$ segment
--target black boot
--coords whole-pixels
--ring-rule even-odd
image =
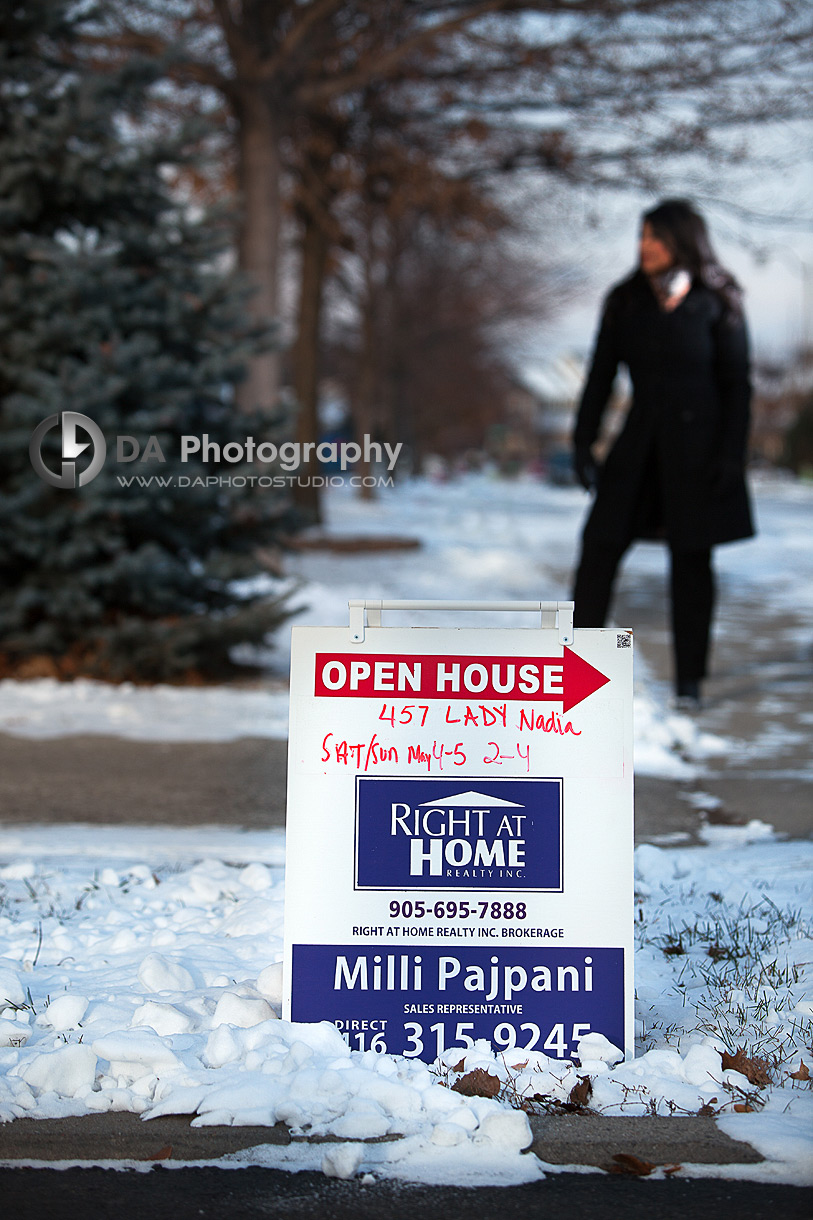
[[[702,705],[699,680],[693,679],[680,679],[676,682],[674,706],[679,710],[690,712],[700,710]]]

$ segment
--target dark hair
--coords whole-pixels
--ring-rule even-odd
[[[732,275],[721,265],[711,244],[705,220],[689,201],[675,198],[665,200],[643,215],[642,222],[647,222],[655,235],[672,253],[676,263],[720,296],[728,307],[738,313],[742,313],[742,290]]]

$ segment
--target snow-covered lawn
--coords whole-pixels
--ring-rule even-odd
[[[94,827],[55,832],[20,829],[3,835],[0,874],[0,1044],[0,1118],[51,1117],[124,1109],[148,1118],[177,1113],[196,1114],[195,1124],[269,1125],[284,1120],[296,1132],[342,1136],[353,1147],[296,1146],[239,1154],[244,1162],[320,1166],[330,1173],[370,1172],[434,1182],[519,1182],[539,1176],[540,1165],[521,1151],[531,1141],[527,1117],[514,1106],[525,1098],[538,1113],[555,1111],[585,1076],[592,1082],[588,1106],[603,1114],[718,1114],[726,1132],[753,1142],[769,1159],[765,1165],[725,1168],[726,1174],[792,1182],[813,1181],[809,1130],[813,1114],[810,1084],[798,1078],[802,1063],[810,1067],[813,937],[804,899],[813,859],[813,844],[776,842],[761,830],[752,844],[747,830],[728,830],[718,845],[675,851],[644,845],[637,850],[637,973],[639,1056],[625,1064],[599,1034],[582,1041],[580,1066],[533,1051],[449,1050],[433,1068],[417,1060],[349,1049],[333,1026],[290,1024],[280,1020],[283,900],[282,832],[142,831],[139,843],[128,829]],[[447,1087],[463,1072],[480,1067],[500,1080],[500,1098],[467,1098]],[[767,1075],[762,1086],[723,1063],[720,1052],[741,1048]],[[406,1138],[371,1146],[357,1142],[384,1134]],[[711,1173],[709,1167],[683,1167],[684,1174]]]
[[[810,1085],[813,954],[809,885],[813,844],[779,842],[762,822],[743,828],[709,828],[706,846],[672,851],[644,845],[637,850],[637,984],[639,1056],[626,1064],[595,1034],[581,1045],[578,1065],[524,1050],[495,1057],[487,1046],[447,1051],[434,1068],[416,1060],[350,1050],[332,1025],[296,1026],[279,1020],[284,844],[280,833],[198,829],[45,827],[0,830],[0,1120],[126,1110],[150,1116],[190,1112],[198,1125],[287,1123],[298,1133],[342,1135],[350,1144],[261,1147],[227,1162],[316,1167],[340,1177],[366,1172],[429,1182],[521,1182],[545,1171],[534,1157],[521,1155],[531,1140],[523,1099],[539,1112],[555,1111],[578,1084],[585,1103],[602,1114],[714,1113],[730,1135],[750,1140],[768,1159],[762,1166],[686,1166],[679,1172],[813,1183],[813,1098]],[[564,598],[585,499],[581,492],[475,477],[442,487],[423,482],[398,487],[372,508],[339,493],[331,501],[332,530],[419,535],[425,546],[418,552],[297,557],[306,623],[345,623],[348,597]],[[246,735],[285,736],[284,645],[275,656],[271,689],[112,688],[93,683],[0,683],[0,731],[46,737],[74,732],[107,732],[141,739],[224,740]],[[760,539],[719,552],[722,576],[778,611],[813,609],[813,557],[809,543],[811,488],[767,483],[759,492]],[[664,694],[640,664],[636,705],[637,771],[688,778],[701,758],[728,746],[667,709]],[[447,1086],[477,1066],[500,1079],[500,1097],[465,1097]],[[641,547],[630,558],[631,573],[664,563],[661,552]],[[521,626],[523,620],[502,614],[489,625]],[[404,1137],[373,1145],[358,1142],[381,1134]],[[737,1070],[722,1060],[742,1048]]]

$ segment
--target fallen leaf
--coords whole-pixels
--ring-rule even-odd
[[[170,1143],[157,1152],[158,1153],[148,1159],[154,1162],[166,1160],[171,1157],[173,1150],[173,1146]]]
[[[589,1076],[579,1078],[577,1083],[571,1089],[568,1100],[569,1104],[578,1107],[585,1107],[592,1093],[592,1084]]]
[[[665,1176],[671,1176],[676,1173],[682,1169],[682,1165],[678,1164],[675,1164],[670,1166],[664,1167],[663,1172]]]
[[[496,1097],[501,1088],[501,1083],[498,1077],[490,1074],[482,1068],[477,1068],[463,1076],[452,1086],[452,1090],[460,1093],[465,1096],[476,1096],[490,1098]]]
[[[766,1087],[770,1082],[770,1076],[767,1062],[763,1059],[755,1057],[751,1058],[747,1057],[743,1047],[739,1047],[733,1055],[724,1051],[721,1057],[723,1070],[733,1070],[745,1076],[750,1083],[759,1087]]]
[[[457,1072],[463,1072],[465,1067],[465,1059],[461,1059],[458,1063],[451,1068],[452,1071]]]
[[[750,1104],[736,1103],[733,1107],[733,1111],[740,1113],[748,1113],[753,1112],[753,1108]]]
[[[795,1072],[789,1074],[790,1079],[802,1081],[808,1081],[810,1078],[810,1073],[808,1068],[804,1061],[800,1059],[800,1068]]]
[[[621,1153],[613,1156],[613,1165],[609,1166],[608,1173],[627,1174],[633,1176],[648,1176],[656,1169],[656,1165],[630,1154]]]

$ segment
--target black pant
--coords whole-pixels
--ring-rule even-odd
[[[711,623],[715,597],[715,586],[710,549],[686,551],[671,548],[671,600],[673,644],[677,682],[694,682],[706,677]],[[574,586],[574,626],[579,627],[603,627],[607,615],[618,568],[628,545],[620,547],[584,543]]]

